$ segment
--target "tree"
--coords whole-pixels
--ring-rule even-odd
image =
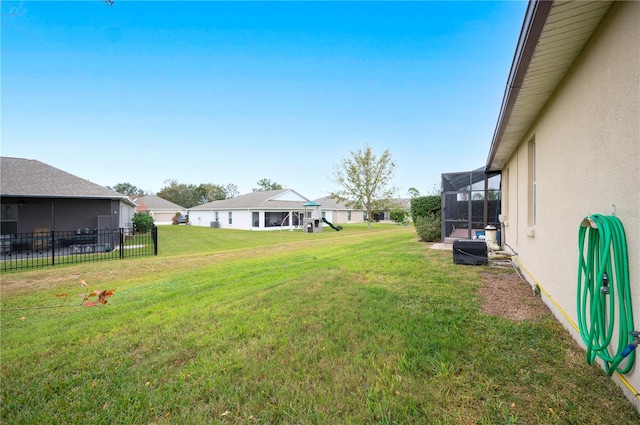
[[[218,185],[209,183],[207,184],[200,184],[196,189],[196,195],[199,200],[199,204],[204,204],[216,200],[220,200],[227,199],[227,193],[225,187]]]
[[[415,198],[420,196],[420,193],[416,188],[412,187],[408,189],[408,194],[410,197],[411,198]]]
[[[187,208],[217,200],[227,199],[236,196],[239,192],[236,184],[228,184],[224,186],[211,183],[197,185],[180,183],[176,180],[165,180],[165,186],[156,194],[160,197]]]
[[[240,193],[237,185],[230,183],[225,186],[226,199],[228,199],[236,196]]]
[[[157,196],[181,206],[188,208],[199,205],[201,200],[198,196],[196,185],[180,183],[176,180],[165,180],[165,186],[157,194]]]
[[[389,150],[385,150],[379,158],[373,151],[368,144],[364,150],[351,151],[351,158],[343,158],[341,165],[334,165],[334,181],[341,188],[337,192],[331,193],[330,197],[343,203],[347,206],[366,210],[369,229],[374,210],[381,210],[390,203],[390,199],[396,194],[396,188],[388,186],[394,174],[396,165],[391,156]]]
[[[252,191],[255,192],[263,191],[278,190],[283,189],[283,187],[279,184],[275,182],[273,182],[269,179],[264,178],[257,181],[258,188],[253,188]]]
[[[119,183],[111,187],[107,187],[119,193],[130,197],[131,198],[135,198],[147,195],[145,191],[132,184],[127,182],[128,183]]]

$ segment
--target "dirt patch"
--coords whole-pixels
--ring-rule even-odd
[[[478,291],[482,304],[482,311],[489,314],[506,318],[514,321],[533,320],[541,319],[544,315],[549,314],[549,309],[542,301],[539,296],[534,293],[528,282],[521,280],[518,274],[510,272],[505,272],[501,273],[482,273],[483,285]]]

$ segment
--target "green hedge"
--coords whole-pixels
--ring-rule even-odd
[[[439,241],[441,238],[441,195],[430,195],[428,196],[416,197],[411,200],[411,216],[418,235],[423,241]]]
[[[152,216],[146,213],[135,213],[132,220],[134,227],[134,231],[137,233],[145,233],[149,231],[153,227],[154,221]]]

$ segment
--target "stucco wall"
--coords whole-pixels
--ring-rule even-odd
[[[244,230],[252,230],[252,211],[244,210],[220,210],[218,213],[218,218],[219,228],[224,228]],[[210,227],[211,222],[215,221],[215,211],[194,210],[189,212],[189,218],[190,224],[195,226]],[[232,223],[229,225],[229,212],[232,212]]]
[[[640,2],[622,2],[614,5],[589,43],[503,170],[505,190],[503,194],[503,210],[506,214],[506,242],[518,252],[518,260],[528,273],[531,280],[540,284],[571,318],[567,320],[547,297],[543,296],[561,322],[580,340],[570,321],[576,322],[576,291],[579,224],[584,217],[596,213],[611,215],[613,210],[624,226],[628,243],[633,304],[636,328],[640,328],[640,110],[639,102]],[[535,140],[536,180],[536,213],[535,236],[528,235],[529,140]],[[640,391],[640,372],[636,371],[626,377]]]

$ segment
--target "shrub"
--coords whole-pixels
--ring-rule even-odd
[[[153,217],[146,213],[135,213],[132,219],[133,224],[135,232],[140,233],[144,233],[148,232],[152,228],[154,224]]]
[[[430,214],[436,214],[440,217],[441,205],[441,195],[431,195],[429,196],[425,196],[413,198],[411,200],[411,218],[415,221],[418,216],[426,216]]]
[[[417,216],[414,220],[414,224],[418,235],[422,241],[429,242],[440,241],[441,237],[441,221],[439,211],[438,214],[430,213],[426,215]]]
[[[390,213],[390,219],[395,222],[400,224],[401,223],[405,223],[407,219],[408,214],[407,211],[406,211],[401,208],[394,208]]]

